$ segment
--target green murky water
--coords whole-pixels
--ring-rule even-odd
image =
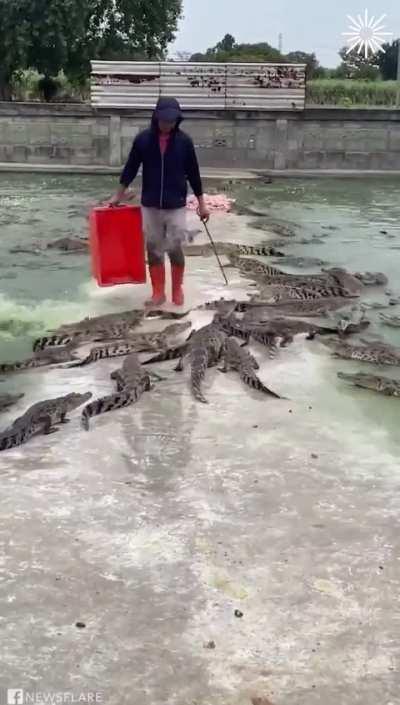
[[[12,360],[29,353],[33,338],[65,321],[77,320],[81,317],[126,308],[126,297],[121,304],[121,287],[102,293],[90,279],[88,259],[84,256],[64,254],[54,250],[40,251],[35,254],[9,252],[14,248],[30,248],[36,243],[43,244],[58,237],[83,235],[87,229],[87,215],[91,207],[111,194],[115,187],[115,179],[110,177],[0,175],[0,360]],[[229,187],[237,201],[277,221],[293,225],[297,235],[295,239],[287,239],[285,250],[288,254],[317,257],[329,264],[344,266],[353,271],[382,271],[390,278],[388,287],[367,289],[364,300],[388,302],[387,288],[393,296],[400,296],[400,181],[387,179],[373,180],[307,180],[279,180],[271,184],[240,183]],[[366,392],[357,392],[337,382],[336,373],[338,369],[354,370],[361,367],[352,363],[332,361],[325,352],[323,367],[327,382],[313,391],[314,398],[324,399],[324,408],[328,419],[344,413],[348,404],[348,413],[361,413],[368,427],[382,434],[383,446],[399,440],[397,417],[400,403]],[[378,311],[371,313],[373,326],[370,333],[400,345],[400,331],[382,326],[378,321]],[[263,240],[263,231],[249,230],[245,220],[238,239],[245,241]],[[192,260],[189,267],[197,267],[206,292],[209,263],[202,265]],[[385,367],[382,374],[399,378],[400,369]],[[314,237],[320,238],[319,244],[302,244],[298,241]],[[400,314],[400,305],[387,312]],[[218,184],[212,183],[213,190],[218,189]]]

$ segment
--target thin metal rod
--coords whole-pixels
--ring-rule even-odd
[[[202,220],[204,227],[210,241],[216,258],[225,281],[226,285],[229,285],[224,269],[222,265],[214,242],[206,222],[205,220]]]
[[[397,42],[398,48],[397,70],[397,83],[396,102],[396,107],[399,108],[400,106],[400,37]]]

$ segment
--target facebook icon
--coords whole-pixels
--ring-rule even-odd
[[[23,689],[8,689],[7,692],[7,705],[23,705],[24,701],[24,693]]]

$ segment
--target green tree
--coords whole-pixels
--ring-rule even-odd
[[[216,45],[215,49],[218,51],[222,51],[229,52],[233,50],[236,44],[235,38],[230,34],[229,33],[224,36],[224,38]]]
[[[340,50],[339,54],[342,59],[342,64],[339,68],[342,75],[347,78],[364,78],[372,80],[378,78],[379,74],[379,56],[376,54],[371,54],[366,60],[363,53],[359,53],[356,49],[348,53],[348,47],[344,47]]]
[[[182,0],[99,0],[85,0],[81,4],[80,16],[72,30],[69,43],[68,59],[64,68],[66,75],[74,81],[84,81],[90,73],[90,59],[109,60],[160,60],[165,58],[168,44],[173,41],[182,9]]]
[[[287,54],[286,58],[289,63],[299,63],[306,64],[306,75],[308,79],[312,79],[315,75],[317,71],[320,67],[315,53],[308,53],[300,51],[294,51]]]
[[[109,0],[101,23],[105,28],[100,34],[100,39],[97,49],[97,57],[107,59],[114,58],[117,53],[121,58],[140,55],[149,60],[155,60],[165,58],[165,54],[168,44],[173,40],[182,8],[182,0],[128,0]]]
[[[386,80],[395,80],[397,77],[398,48],[398,46],[400,39],[398,39],[390,43],[383,44],[384,52],[380,52],[377,57],[380,71],[383,79]]]
[[[0,100],[6,101],[11,100],[12,90],[12,81],[18,71],[26,65],[26,56],[28,45],[28,38],[27,34],[28,26],[25,18],[26,14],[26,0],[0,0]]]
[[[164,58],[168,44],[173,40],[182,8],[182,0],[103,0],[0,0],[0,98],[11,99],[11,85],[13,77],[18,71],[29,67],[37,70],[44,75],[43,87],[51,88],[50,78],[57,76],[61,69],[73,80],[85,80],[90,72],[90,59],[116,60],[121,59],[140,59],[155,60]]]
[[[192,55],[191,61],[206,61],[229,62],[279,62],[285,60],[279,50],[264,42],[263,43],[249,44],[250,43],[237,44],[231,34],[227,34],[224,38],[213,47],[207,49],[205,53],[197,53]]]
[[[189,61],[194,62],[198,62],[205,61],[205,56],[203,53],[199,52],[196,53],[190,56]]]

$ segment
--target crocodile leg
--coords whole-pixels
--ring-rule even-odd
[[[174,371],[178,372],[182,372],[184,369],[184,360],[183,355],[179,360],[179,361],[177,365],[174,369]]]
[[[284,334],[281,341],[280,347],[283,348],[287,347],[289,344],[293,343],[294,337],[293,339],[293,335],[287,334],[286,335]]]
[[[55,433],[59,431],[59,429],[54,426],[53,423],[52,419],[50,415],[46,415],[42,417],[38,420],[43,424],[41,432],[44,435],[49,435]]]
[[[166,381],[166,378],[161,376],[154,372],[150,372],[152,373],[149,373],[150,378],[152,378],[157,381]]]
[[[227,373],[229,368],[228,363],[227,354],[223,355],[223,366],[220,368],[218,368],[219,371],[223,373]]]

